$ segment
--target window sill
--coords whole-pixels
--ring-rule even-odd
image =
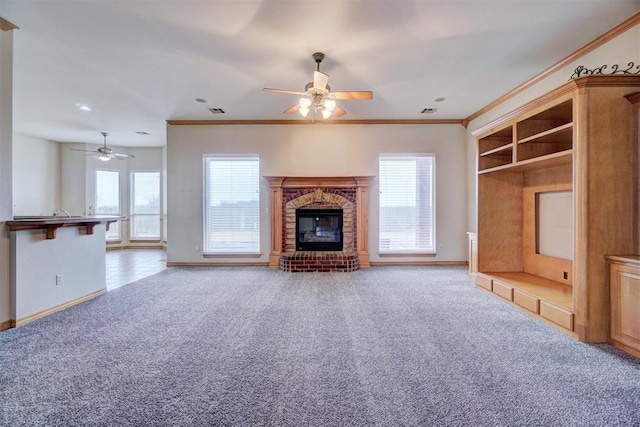
[[[433,257],[437,256],[437,252],[380,252],[377,254],[381,257]]]
[[[260,253],[202,253],[203,258],[258,258],[263,255]]]

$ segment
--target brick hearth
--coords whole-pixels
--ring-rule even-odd
[[[367,194],[369,182],[374,177],[282,177],[266,176],[271,188],[271,219],[272,241],[269,266],[291,272],[306,271],[352,271],[370,266],[368,248],[367,225]],[[344,214],[343,223],[343,251],[318,252],[314,251],[295,251],[295,212],[297,208],[330,209],[342,209]]]
[[[297,251],[292,253],[284,253],[280,255],[279,262],[280,269],[289,272],[351,272],[359,269],[359,258],[357,253],[348,253],[337,251],[326,252],[312,251]]]

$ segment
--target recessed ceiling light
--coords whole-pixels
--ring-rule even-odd
[[[195,98],[195,101],[201,103],[206,103],[207,101],[205,99],[201,98]]]
[[[434,100],[436,102],[441,102],[445,101],[445,98],[443,97],[439,97]]]
[[[84,104],[76,103],[75,106],[82,111],[92,111],[92,110],[88,105]]]
[[[149,135],[151,134],[145,131],[136,131],[135,133],[139,134],[140,135]]]

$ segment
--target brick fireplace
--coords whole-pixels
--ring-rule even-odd
[[[271,251],[268,265],[272,268],[280,268],[286,271],[352,271],[370,266],[369,260],[367,226],[368,189],[372,176],[349,177],[293,177],[265,176],[270,185],[271,193]],[[343,250],[322,252],[296,251],[296,209],[343,209]]]

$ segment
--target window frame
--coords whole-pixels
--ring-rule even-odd
[[[131,170],[129,173],[130,182],[129,183],[129,194],[130,198],[129,211],[129,241],[141,242],[146,241],[159,242],[162,238],[162,223],[161,219],[162,203],[162,176],[160,170],[146,169],[142,170]],[[157,213],[149,214],[143,214],[135,213],[135,181],[136,183],[135,174],[148,174],[153,173],[158,175],[158,209]],[[156,216],[158,220],[158,236],[148,236],[138,237],[134,235],[135,229],[135,217]]]
[[[122,216],[122,189],[121,172],[119,169],[103,168],[95,168],[94,171],[95,184],[94,197],[95,215],[103,215]],[[106,212],[100,212],[98,205],[98,183],[99,181],[98,176],[99,172],[105,172],[114,173],[117,175],[118,207],[118,213]],[[109,230],[105,230],[105,239],[107,243],[118,243],[122,241],[122,229],[120,220],[109,224]],[[113,233],[114,228],[117,229],[117,235],[109,239],[109,233]]]
[[[378,233],[378,255],[382,257],[387,256],[423,256],[435,255],[437,250],[436,229],[437,225],[436,216],[436,157],[435,153],[385,153],[378,156],[378,225],[377,229]],[[424,247],[415,247],[411,249],[382,249],[383,240],[382,221],[382,187],[381,182],[382,178],[381,167],[382,160],[415,160],[421,158],[430,158],[430,173],[429,182],[423,183],[429,186],[429,198],[423,202],[431,205],[430,221],[429,225],[430,229],[430,244]],[[416,179],[416,189],[419,184],[417,175],[413,177]],[[414,228],[414,234],[417,239],[417,229]],[[423,204],[423,209],[429,207]]]
[[[262,239],[261,233],[262,227],[261,204],[262,199],[261,188],[261,172],[260,158],[258,154],[205,154],[203,157],[203,186],[202,235],[202,248],[201,252],[204,257],[236,257],[240,258],[245,257],[261,257]],[[207,208],[209,201],[209,188],[208,184],[209,176],[209,170],[208,165],[211,160],[226,160],[245,161],[257,161],[255,188],[257,192],[257,209],[256,213],[257,219],[257,242],[254,242],[255,250],[242,250],[238,251],[226,250],[212,250],[208,245],[207,235],[208,223],[208,217]]]

